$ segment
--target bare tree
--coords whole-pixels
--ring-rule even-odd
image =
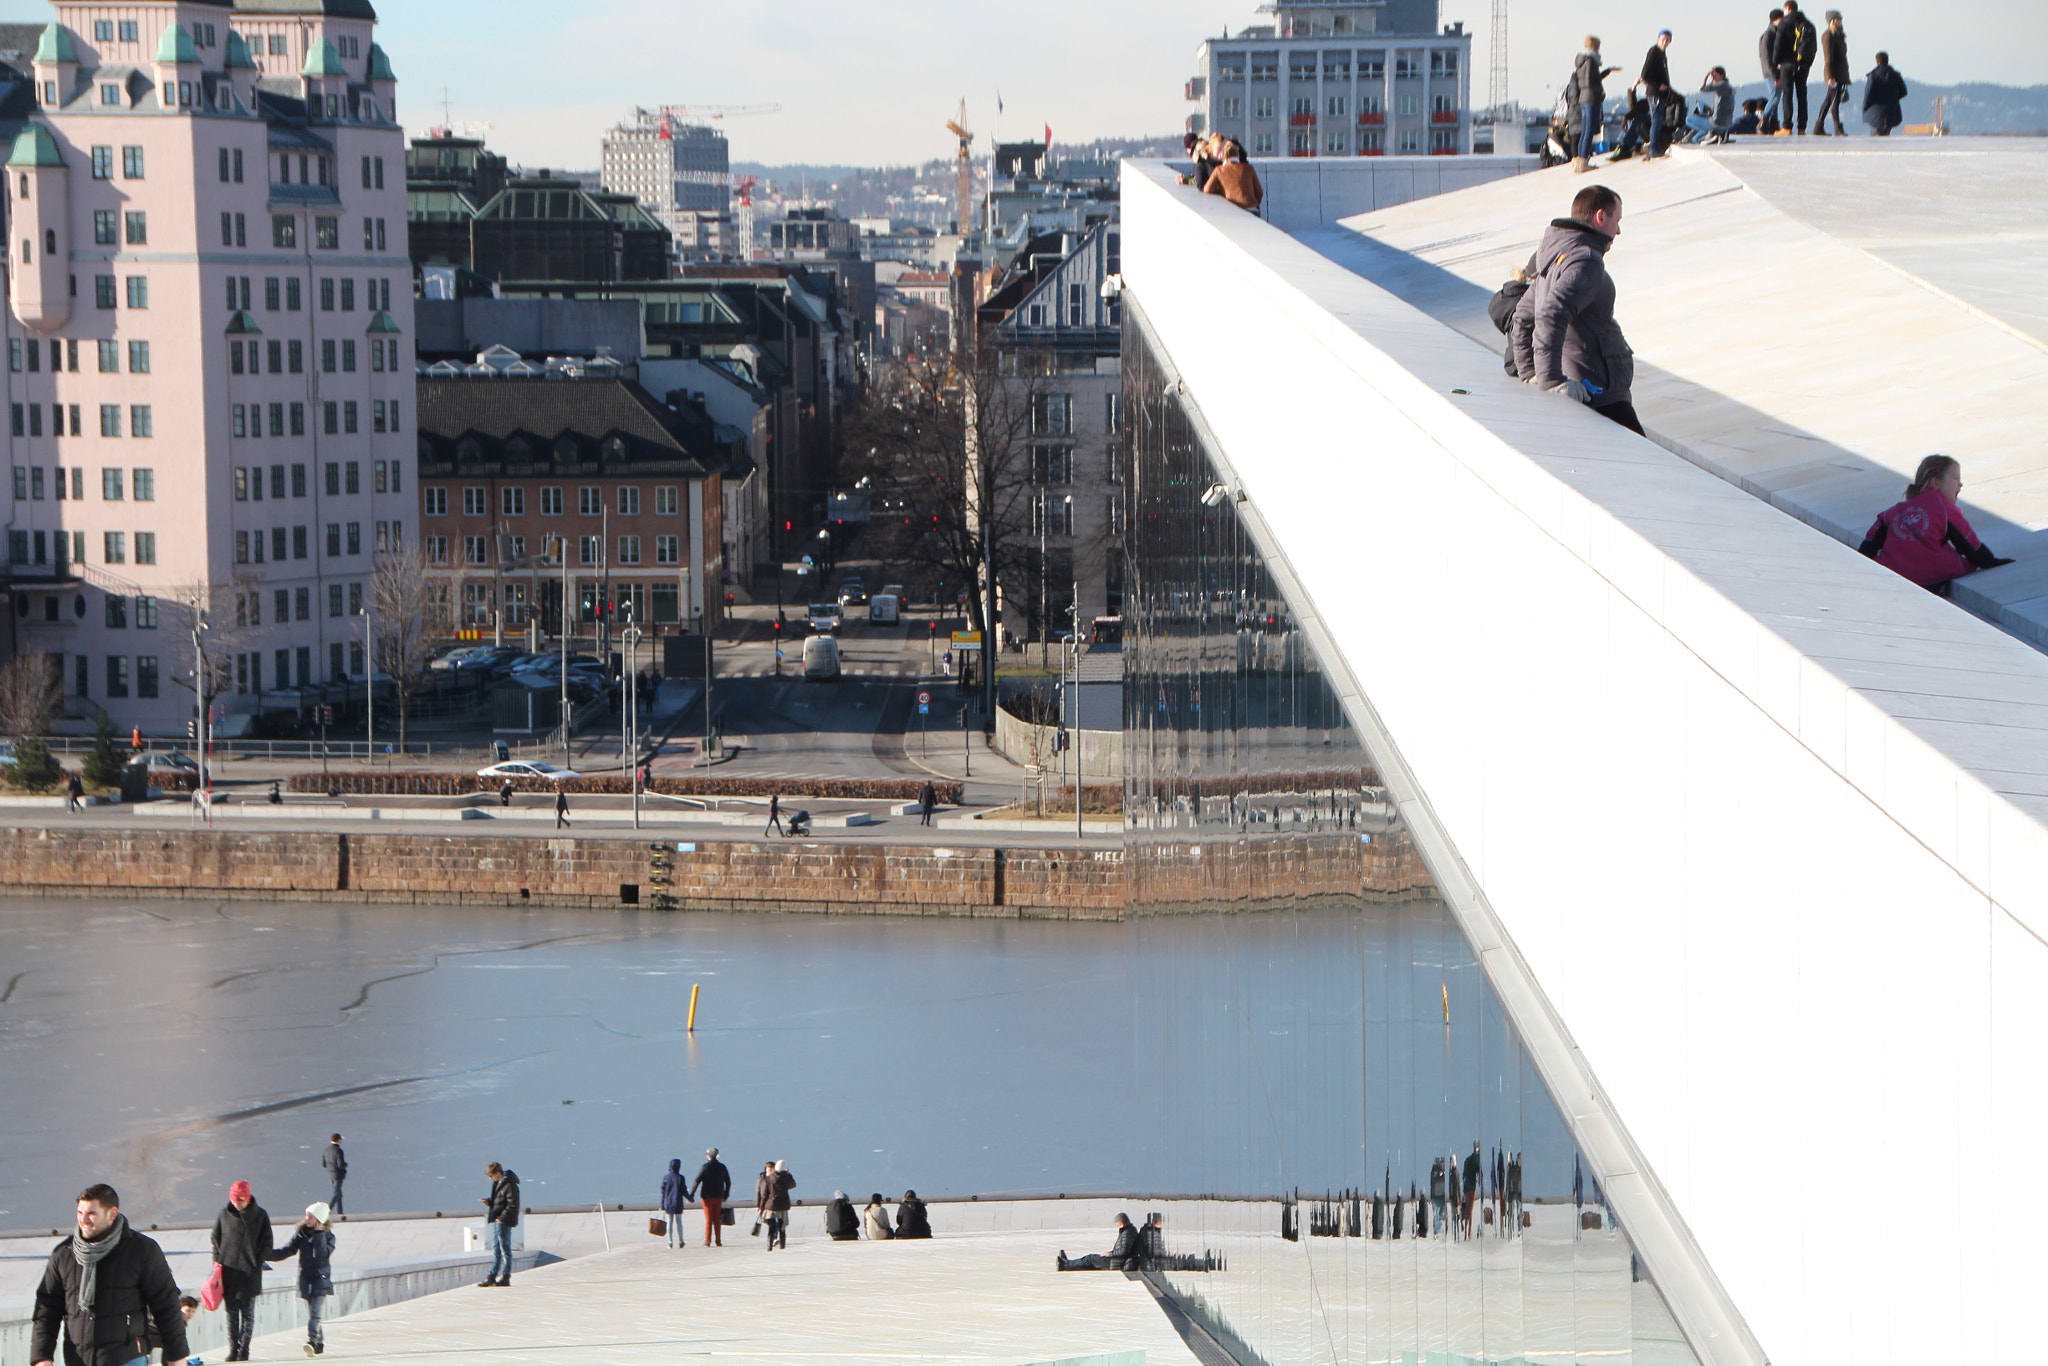
[[[868,527],[878,555],[927,574],[938,596],[967,592],[967,617],[993,650],[993,634],[985,613],[985,570],[992,568],[996,583],[1036,587],[1039,542],[1034,507],[1057,472],[1042,466],[1048,455],[1033,438],[1049,421],[1043,385],[1032,376],[1002,374],[993,349],[984,347],[969,365],[937,352],[912,356],[882,372],[844,426],[842,476],[870,479],[879,499]]]
[[[223,585],[196,580],[181,587],[165,605],[171,616],[170,626],[185,633],[188,652],[184,666],[167,671],[174,681],[197,694],[199,709],[210,717],[214,701],[235,689],[235,656],[248,650],[259,628],[250,621],[252,600],[260,613],[260,590],[248,583],[236,582]]]
[[[50,658],[40,655],[20,655],[0,667],[0,730],[15,739],[45,735],[62,705],[62,677],[50,668]]]
[[[374,663],[391,679],[399,711],[399,750],[404,753],[410,709],[426,681],[436,627],[436,609],[443,600],[437,596],[437,587],[445,594],[445,585],[437,585],[430,577],[423,550],[395,550],[377,559],[371,587],[376,623]]]

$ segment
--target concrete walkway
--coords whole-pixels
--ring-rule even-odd
[[[351,1362],[403,1361],[411,1365],[551,1362],[617,1366],[691,1359],[780,1363],[784,1366],[850,1362],[1024,1363],[1140,1349],[1148,1366],[1197,1362],[1142,1284],[1114,1274],[1057,1274],[1045,1233],[991,1232],[904,1243],[830,1243],[814,1232],[794,1237],[789,1249],[769,1254],[742,1222],[725,1248],[672,1250],[642,1235],[642,1245],[515,1274],[510,1290],[464,1289],[339,1319],[329,1330],[327,1355]],[[298,1339],[280,1333],[255,1344],[255,1361],[298,1356]]]

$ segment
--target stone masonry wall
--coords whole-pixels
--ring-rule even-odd
[[[655,907],[671,895],[676,909],[1120,919],[1124,902],[1121,853],[742,841],[692,842],[396,833],[248,833],[216,829],[123,833],[0,827],[0,890],[77,895],[128,891],[147,895],[258,897],[347,901]]]

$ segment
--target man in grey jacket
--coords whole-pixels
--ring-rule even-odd
[[[345,1153],[341,1145],[342,1136],[338,1133],[333,1133],[322,1158],[322,1166],[329,1176],[331,1184],[331,1196],[328,1202],[332,1215],[338,1217],[343,1214],[343,1188],[348,1169]]]
[[[1518,376],[1547,392],[1567,395],[1637,433],[1643,430],[1632,404],[1633,355],[1614,317],[1615,287],[1603,261],[1621,227],[1621,198],[1608,187],[1593,184],[1574,196],[1571,217],[1552,220],[1529,267],[1532,284],[1518,305],[1511,329]]]

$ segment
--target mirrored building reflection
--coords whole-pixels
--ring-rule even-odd
[[[1269,568],[1196,414],[1132,299],[1125,298],[1123,352],[1129,504],[1126,622],[1126,816],[1138,1078],[1182,1078],[1141,1097],[1161,1170],[1201,1174],[1202,1200],[1174,1206],[1156,1284],[1243,1363],[1695,1363],[1695,1358],[1613,1214],[1402,818],[1404,794],[1391,791]],[[1360,593],[1401,591],[1361,566]],[[1271,952],[1275,928],[1300,951]],[[1395,638],[1361,648],[1411,648]]]

